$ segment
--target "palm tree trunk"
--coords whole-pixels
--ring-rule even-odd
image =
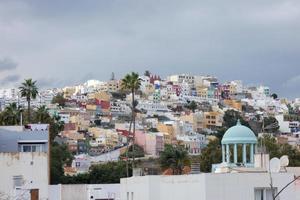
[[[129,177],[129,167],[128,160],[129,162],[128,153],[129,149],[130,139],[129,140],[130,136],[129,138],[130,135],[132,123],[132,119],[131,119],[129,127],[129,130],[127,139],[127,143],[126,156],[126,165],[127,177]]]
[[[132,113],[133,129],[132,145],[132,157],[133,155],[132,159],[133,157],[132,164],[132,170],[134,169],[135,165],[135,147],[134,149],[135,141],[135,94],[134,94],[135,92],[133,87],[132,92]]]
[[[30,105],[30,99],[31,98],[27,99],[28,107],[28,123],[31,123],[31,118]]]

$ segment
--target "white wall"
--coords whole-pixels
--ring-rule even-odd
[[[129,200],[209,200],[254,200],[254,188],[270,188],[270,178],[268,173],[233,173],[219,174],[207,173],[207,174],[173,176],[153,176],[133,177],[125,179],[121,179],[121,200],[127,200],[127,191],[129,195]],[[293,174],[289,173],[277,173],[272,175],[274,187],[277,187],[278,191],[290,181],[293,180]],[[300,197],[295,195],[300,188],[294,185],[290,185],[280,196],[280,200],[293,200],[300,199]],[[134,199],[131,198],[132,192]]]
[[[19,196],[25,193],[29,194],[30,189],[39,189],[39,196],[41,200],[48,199],[48,158],[47,153],[41,152],[35,152],[33,153],[0,153],[0,178],[1,176],[0,185],[0,193],[5,194],[11,198],[15,200],[16,195]],[[16,194],[14,187],[13,176],[18,176],[23,175],[23,185],[21,188],[21,193]]]
[[[51,191],[56,194],[50,194],[49,196],[49,200],[85,200],[106,199],[111,199],[120,200],[120,184],[71,184],[67,185],[50,185],[49,187],[49,191]]]
[[[289,126],[289,121],[284,121],[284,116],[282,115],[276,115],[275,117],[278,122],[279,126],[279,130],[284,133],[288,133],[292,131],[290,129]]]

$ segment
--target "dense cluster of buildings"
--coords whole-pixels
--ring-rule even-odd
[[[137,103],[136,109],[135,144],[142,148],[146,157],[158,157],[166,144],[180,144],[185,146],[190,155],[199,155],[212,138],[213,134],[223,127],[224,121],[224,116],[228,110],[234,110],[259,133],[268,132],[268,127],[256,126],[263,123],[264,118],[272,117],[276,119],[275,125],[280,128],[276,131],[279,142],[288,143],[296,147],[300,147],[300,121],[299,117],[300,98],[292,101],[277,98],[266,86],[248,87],[238,80],[221,83],[216,77],[191,75],[186,74],[172,75],[164,79],[158,75],[151,75],[145,76],[140,76],[141,85],[135,96]],[[131,93],[121,90],[121,81],[113,77],[108,82],[90,80],[83,84],[79,85],[40,91],[38,98],[32,101],[32,107],[46,105],[51,115],[59,116],[64,123],[64,128],[55,139],[58,144],[65,144],[74,155],[74,159],[71,166],[65,167],[65,175],[73,175],[88,172],[91,165],[121,159],[132,136],[129,130],[131,114]],[[230,169],[236,165],[220,165],[214,165],[212,170],[218,173],[212,174],[160,177],[136,177],[122,180],[120,185],[110,187],[106,185],[78,185],[75,189],[70,186],[54,186],[49,188],[50,194],[61,194],[51,199],[73,199],[61,196],[67,194],[74,195],[76,190],[88,199],[96,199],[97,194],[103,199],[120,199],[124,200],[149,199],[180,199],[195,195],[202,196],[198,199],[241,199],[244,194],[238,194],[233,198],[233,193],[243,191],[250,195],[252,199],[269,199],[268,169],[255,169],[255,146],[253,137],[252,143],[248,141],[246,149],[251,149],[251,158],[240,162],[256,170],[243,173],[232,174]],[[39,195],[44,197],[48,191],[48,134],[43,134],[48,129],[37,126],[36,130],[26,130],[22,128],[7,128],[0,131],[0,158],[5,164],[6,178],[9,183],[1,186],[11,196],[21,193],[28,196],[35,189],[39,189]],[[26,106],[26,100],[20,97],[16,89],[0,89],[0,109],[4,109],[8,104],[13,102]],[[274,185],[279,190],[285,182],[293,178],[293,174],[287,173],[274,175]],[[232,159],[237,163],[236,157],[229,159],[228,146],[236,143],[226,143],[225,139],[222,146],[223,154],[223,163],[228,163]],[[52,102],[53,97],[61,93],[65,100],[64,107]],[[221,191],[215,191],[217,184],[228,185]],[[44,168],[43,175],[34,172],[38,166]],[[248,185],[241,183],[245,178],[249,179]],[[231,194],[230,188],[237,184],[238,186]],[[108,192],[103,197],[102,187]],[[294,199],[287,195],[281,199]],[[235,134],[245,133],[243,129]],[[18,169],[10,168],[18,165]],[[186,188],[183,194],[181,188]],[[18,191],[18,184],[22,188]],[[243,155],[247,154],[244,149]]]
[[[136,143],[142,147],[147,155],[156,157],[166,144],[181,143],[187,147],[190,154],[199,154],[208,142],[208,135],[222,127],[225,112],[232,109],[240,113],[243,118],[248,121],[261,123],[265,117],[273,116],[277,119],[280,133],[282,133],[281,140],[297,146],[300,141],[298,137],[300,124],[297,115],[299,111],[300,99],[291,100],[274,98],[268,86],[246,86],[239,80],[222,83],[215,77],[183,74],[169,76],[164,79],[154,74],[139,76],[141,84],[136,96],[138,113],[136,119]],[[61,88],[42,90],[36,99],[32,101],[32,106],[37,107],[41,105],[46,105],[52,115],[58,115],[65,125],[64,129],[54,141],[67,144],[71,152],[78,156],[93,160],[92,158],[114,151],[116,155],[122,154],[123,148],[128,142],[129,131],[128,133],[131,110],[131,93],[122,91],[121,80],[117,80],[114,76],[108,81],[90,80],[83,84]],[[0,89],[0,96],[1,110],[10,103],[15,102],[26,107],[26,100],[20,97],[17,89]],[[66,101],[64,107],[52,104],[51,99],[58,94],[63,94]],[[187,107],[192,101],[197,105],[194,109]],[[258,128],[257,133],[263,131]],[[294,116],[290,115],[293,109]]]

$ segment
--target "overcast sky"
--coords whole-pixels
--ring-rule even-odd
[[[90,79],[108,80],[112,72],[116,73],[116,78],[121,78],[126,72],[135,71],[142,73],[146,70],[165,76],[169,74],[182,73],[216,75],[221,81],[240,79],[246,84],[262,84],[269,85],[273,91],[282,96],[291,97],[300,97],[300,0],[254,0],[248,1],[184,0],[137,0],[133,1],[119,0],[0,0],[0,87],[8,87],[18,84],[25,78],[31,77],[38,80],[40,87],[50,87],[70,85]]]

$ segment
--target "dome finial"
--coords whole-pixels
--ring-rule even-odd
[[[235,125],[241,125],[241,122],[239,118],[237,121],[237,124]]]

